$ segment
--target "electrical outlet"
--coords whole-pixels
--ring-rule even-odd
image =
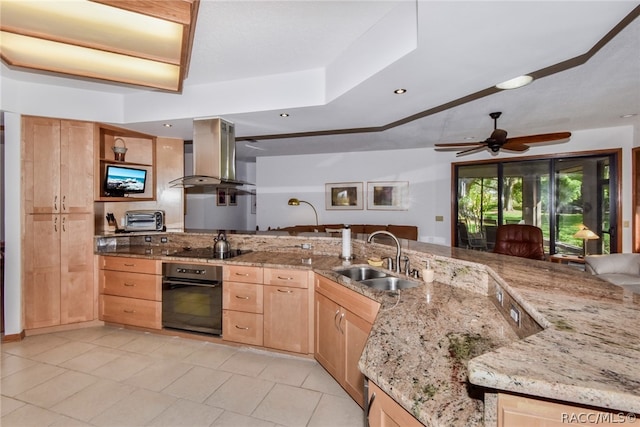
[[[166,237],[161,237],[161,243],[166,243],[168,242],[168,238]]]
[[[438,222],[442,222],[444,221],[444,217],[442,215],[438,215],[435,217],[435,221]]]
[[[150,243],[152,240],[151,236],[145,236],[144,239],[145,242]]]
[[[311,249],[312,247],[313,246],[309,243],[302,243],[301,246],[302,249]]]
[[[520,326],[521,314],[520,310],[514,306],[512,305],[511,304],[510,311],[510,317],[515,321],[518,326]]]
[[[501,307],[503,304],[503,292],[501,288],[497,286],[496,291],[496,298],[498,302],[500,305]]]

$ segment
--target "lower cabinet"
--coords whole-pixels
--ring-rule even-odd
[[[640,416],[619,411],[598,410],[596,409],[549,401],[522,396],[499,393],[497,406],[498,410],[497,423],[498,427],[507,427],[511,426],[526,427],[548,426],[548,427],[573,425],[588,426],[618,426],[622,424],[629,423],[631,418]]]
[[[147,259],[101,256],[100,261],[100,286],[99,319],[107,322],[161,330],[162,302],[161,304],[162,288],[161,262]]]
[[[224,265],[223,270],[223,340],[259,346],[263,346],[263,275],[263,268],[231,265]]]
[[[407,411],[377,386],[373,382],[369,381],[368,385],[368,408],[367,419],[369,427],[419,427],[423,425]],[[515,426],[521,426],[521,424],[512,424]]]
[[[379,308],[379,303],[346,288],[321,276],[316,275],[315,284],[315,358],[338,382],[360,406],[364,407],[365,398],[364,393],[364,376],[358,368],[358,363]]]

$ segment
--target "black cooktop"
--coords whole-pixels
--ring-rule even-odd
[[[250,250],[242,250],[238,249],[223,253],[216,253],[212,247],[200,248],[189,248],[187,247],[175,252],[170,254],[171,256],[187,258],[215,259],[227,259],[251,252]]]

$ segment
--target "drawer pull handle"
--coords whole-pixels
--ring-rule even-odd
[[[135,312],[135,310],[129,309],[124,309],[123,311],[126,313],[130,314],[134,314]]]
[[[125,263],[124,266],[129,267],[134,267],[135,265],[136,264],[131,264]]]
[[[241,327],[237,325],[235,325],[235,328],[242,330],[248,330],[251,328],[247,327]]]
[[[131,283],[126,283],[125,281],[124,286],[129,287],[135,287],[135,284]]]
[[[247,300],[251,298],[247,296],[241,296],[238,295],[234,296],[238,299],[240,299]]]
[[[285,280],[294,280],[294,278],[292,277],[287,277],[277,276],[278,279]]]
[[[285,290],[277,289],[278,292],[283,293],[291,293],[294,291],[290,290]]]
[[[235,275],[240,276],[248,277],[250,275],[247,273],[242,273],[236,272]]]

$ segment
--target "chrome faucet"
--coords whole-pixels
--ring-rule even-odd
[[[401,250],[400,243],[396,236],[389,232],[384,230],[380,230],[374,232],[370,234],[367,240],[368,244],[372,241],[373,237],[379,234],[389,235],[394,241],[396,245],[395,269],[395,273],[400,273],[400,266]]]

